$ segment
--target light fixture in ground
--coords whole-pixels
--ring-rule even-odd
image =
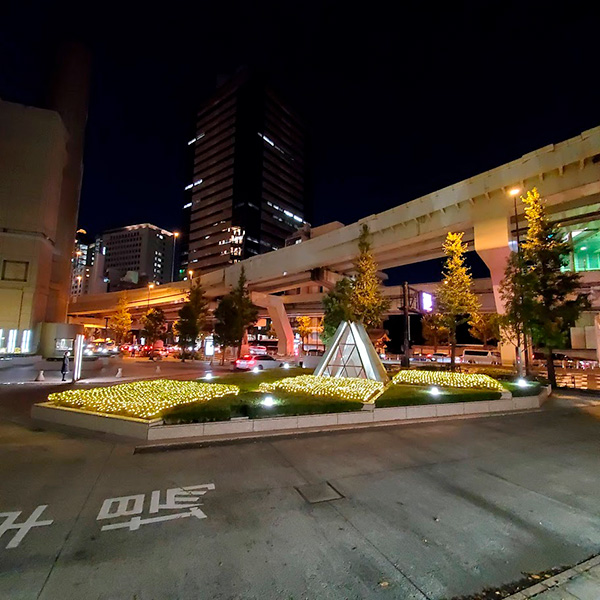
[[[260,370],[258,366],[254,366],[256,367],[253,367],[252,372],[256,374],[259,373]]]
[[[266,407],[270,407],[274,406],[275,402],[272,396],[265,396],[263,400],[261,402],[262,406]]]
[[[285,369],[289,369],[290,367],[289,363],[283,363],[283,368]]]
[[[519,378],[517,381],[517,385],[522,388],[528,387],[529,384],[528,383],[524,378]]]
[[[213,378],[213,374],[211,372],[207,372],[204,377],[205,380],[212,380]]]
[[[429,389],[429,393],[434,396],[438,396],[441,393],[438,387],[434,386],[433,386]]]

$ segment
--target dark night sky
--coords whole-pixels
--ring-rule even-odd
[[[396,205],[501,164],[548,143],[561,141],[600,124],[600,47],[597,34],[600,12],[597,2],[562,2],[559,11],[547,2],[453,2],[439,8],[433,3],[363,2],[354,10],[348,2],[280,2],[196,2],[187,10],[182,3],[160,4],[161,11],[128,9],[126,4],[101,4],[92,13],[81,13],[84,3],[68,6],[45,2],[13,2],[0,22],[0,98],[40,104],[52,46],[59,38],[76,37],[88,44],[93,54],[93,77],[79,224],[94,233],[119,225],[148,221],[167,228],[178,228],[190,166],[186,142],[192,136],[195,108],[214,91],[217,75],[231,73],[242,64],[269,72],[275,84],[308,120],[313,142],[314,194],[314,224],[337,219],[346,223]]]

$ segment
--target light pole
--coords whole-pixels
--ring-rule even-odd
[[[173,235],[173,242],[172,263],[172,271],[171,282],[175,281],[175,263],[176,245],[176,241],[180,234],[179,232],[174,232]]]
[[[190,289],[192,288],[193,280],[194,273],[193,270],[188,270],[188,274],[190,282]]]
[[[521,322],[516,332],[517,338],[517,366],[519,376],[522,376],[523,362],[522,360],[523,352],[521,348],[521,332],[522,334],[524,353],[525,371],[528,372],[528,342],[525,327],[525,323]],[[522,275],[521,268],[521,252],[520,239],[519,224],[517,206],[517,197],[521,192],[520,188],[514,188],[509,191],[509,195],[514,199],[514,212],[518,262],[519,274]],[[522,318],[523,300],[522,280],[519,283],[519,298],[521,306],[521,316]]]
[[[150,292],[155,286],[154,283],[149,283],[151,284],[148,284],[147,305],[147,313],[149,310]]]

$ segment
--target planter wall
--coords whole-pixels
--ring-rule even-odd
[[[381,408],[365,411],[252,419],[245,418],[228,421],[177,425],[162,425],[162,420],[158,419],[149,422],[141,419],[108,415],[55,406],[48,402],[32,406],[32,417],[37,420],[139,439],[152,441],[191,438],[207,440],[219,437],[258,437],[272,433],[295,432],[333,427],[348,428],[369,424],[380,424],[462,416],[514,412],[539,408],[549,395],[546,387],[539,396],[508,398],[486,401]]]

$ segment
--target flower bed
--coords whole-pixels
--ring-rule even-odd
[[[413,370],[400,370],[392,379],[394,384],[427,385],[458,388],[485,389],[499,391],[503,391],[503,387],[501,383],[487,375],[433,371]]]
[[[384,384],[376,381],[358,378],[336,378],[309,375],[287,378],[271,383],[261,383],[258,391],[275,393],[279,390],[293,394],[328,397],[354,401],[372,402],[384,391]]]
[[[49,395],[48,400],[56,405],[101,413],[134,417],[149,420],[158,417],[165,411],[176,406],[207,401],[229,395],[237,395],[239,391],[238,386],[161,379],[161,380],[140,381],[99,388],[67,390]]]

